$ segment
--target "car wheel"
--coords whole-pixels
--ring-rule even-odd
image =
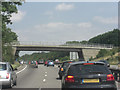
[[[16,79],[14,85],[17,86],[17,81]]]
[[[62,76],[59,75],[59,79],[62,79]]]
[[[9,86],[7,87],[12,88],[14,84],[13,85],[13,80],[11,78]]]

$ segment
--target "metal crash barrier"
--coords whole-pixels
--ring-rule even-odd
[[[110,68],[111,71],[114,76],[115,80],[119,82],[120,82],[120,67],[117,66],[119,65],[111,65]]]

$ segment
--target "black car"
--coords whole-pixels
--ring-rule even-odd
[[[115,81],[114,77],[109,69],[105,64],[106,63],[100,62],[72,62],[74,63],[70,63],[63,77],[62,78],[62,83],[61,81],[62,87],[63,90],[66,88],[75,88],[73,89],[80,88],[85,89],[87,88],[91,90],[90,88],[95,89],[95,90],[98,89],[103,88],[101,89],[105,88],[103,89],[108,90],[110,87],[113,90],[117,90]]]
[[[70,63],[75,62],[73,61],[67,61],[63,62],[59,70],[58,74],[60,79],[61,79],[64,74],[66,70],[66,69]]]
[[[103,62],[104,63],[109,67],[110,67],[110,65],[107,60],[99,60],[99,62]]]

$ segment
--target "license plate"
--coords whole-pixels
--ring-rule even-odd
[[[85,83],[99,83],[100,82],[99,79],[83,79],[82,82]]]

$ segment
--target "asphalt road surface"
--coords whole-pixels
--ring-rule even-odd
[[[60,90],[61,86],[61,81],[58,77],[58,70],[59,70],[57,66],[53,67],[51,66],[47,67],[43,65],[39,65],[38,68],[34,68],[31,64],[31,66],[29,65],[25,65],[21,67],[21,70],[17,71],[17,86],[15,86],[11,89],[8,90],[12,90],[13,88],[13,90],[17,89],[15,90],[20,89],[20,90],[24,88],[25,88],[25,90],[28,88],[30,88],[28,89],[30,90],[31,87],[32,89],[35,88],[40,88],[38,89],[36,90],[42,90],[41,88],[59,88]],[[37,89],[33,89],[35,90]]]
[[[52,66],[48,67],[47,67],[43,65],[39,65],[38,68],[35,68],[31,65],[24,65],[20,67],[18,72],[17,70],[16,73],[17,71],[17,86],[15,86],[11,89],[8,90],[28,90],[26,89],[31,90],[46,90],[47,87],[47,90],[53,90],[54,87],[56,89],[54,90],[58,89],[56,90],[62,90],[60,89],[61,87],[61,81],[58,77],[58,72],[59,68],[57,66],[53,67]],[[118,90],[120,90],[120,84],[118,83],[117,82]],[[7,90],[6,88],[5,90]]]

